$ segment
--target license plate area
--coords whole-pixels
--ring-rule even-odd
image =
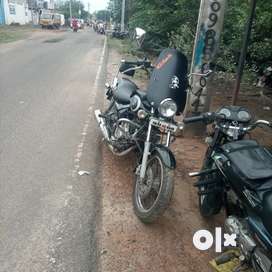
[[[152,118],[150,121],[152,126],[158,127],[161,130],[159,131],[166,132],[170,132],[175,133],[178,127],[175,125],[171,123],[163,121],[158,119]]]

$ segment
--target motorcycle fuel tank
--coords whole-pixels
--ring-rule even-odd
[[[150,103],[153,102],[155,108],[158,108],[160,104],[164,99],[169,98],[173,99],[176,103],[178,108],[178,113],[183,112],[186,103],[187,93],[186,91],[188,86],[187,71],[188,62],[186,56],[177,50],[168,48],[162,51],[156,63],[154,70],[153,70],[147,91],[147,98]]]

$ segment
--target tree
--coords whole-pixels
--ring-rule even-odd
[[[97,11],[94,15],[97,20],[106,21],[110,21],[110,11],[106,10],[99,10],[101,11]]]
[[[162,48],[170,46],[178,48],[184,52],[189,58],[192,54],[200,1],[196,0],[126,0],[126,23],[131,30],[136,27],[144,28],[147,32],[145,46],[158,53]],[[218,66],[226,71],[235,72],[241,48],[241,43],[244,32],[248,14],[249,4],[249,0],[228,0],[228,5],[225,17],[223,34],[217,61]],[[248,52],[246,70],[257,72],[272,64],[272,11],[272,1],[263,0],[259,0],[257,4],[256,19],[253,27],[252,36]],[[112,19],[116,22],[120,22],[122,0],[110,0],[109,7]]]
[[[77,0],[71,0],[72,17],[73,16],[74,16],[78,18],[86,19],[90,18],[91,15],[84,9],[84,5],[81,1]],[[58,7],[57,10],[57,11],[65,16],[65,19],[69,19],[70,17],[70,1],[62,1],[64,2],[60,2]],[[81,11],[81,15],[80,16],[79,11]]]

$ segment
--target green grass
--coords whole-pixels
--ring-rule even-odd
[[[13,42],[19,40],[21,40],[27,38],[33,29],[32,27],[27,25],[28,26],[0,26],[0,44],[2,43],[6,43]]]
[[[126,39],[122,40],[114,38],[109,38],[108,43],[110,48],[115,48],[121,54],[125,56],[131,57],[132,56],[138,57],[142,57],[143,53],[142,51],[138,49],[135,43],[136,42],[130,41],[132,40]]]

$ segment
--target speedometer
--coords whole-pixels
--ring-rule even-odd
[[[251,116],[250,115],[247,111],[243,110],[241,110],[240,112],[239,110],[237,117],[238,115],[239,120],[242,122],[249,122],[251,120]]]
[[[231,111],[230,110],[226,108],[222,108],[219,112],[219,114],[221,114],[225,116],[226,118],[230,118],[231,116]]]

